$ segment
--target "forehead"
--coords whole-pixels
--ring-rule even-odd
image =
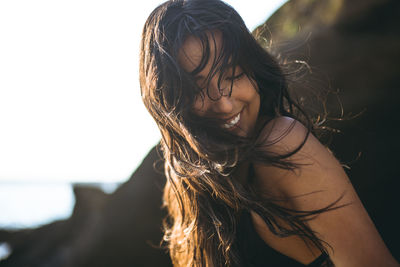
[[[217,32],[211,33],[206,33],[207,39],[205,44],[202,40],[195,36],[190,36],[186,38],[180,50],[179,49],[178,59],[179,63],[186,71],[191,72],[202,63],[201,62],[206,48],[207,42],[209,47],[209,59],[207,63],[207,66],[213,63],[217,58],[219,52],[222,45],[222,39],[221,34]],[[208,69],[207,67],[204,69]]]

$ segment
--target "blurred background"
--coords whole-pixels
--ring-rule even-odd
[[[160,168],[157,172],[153,167],[155,161],[161,167],[161,161],[154,147],[159,141],[158,130],[141,102],[138,81],[138,60],[140,33],[145,20],[151,11],[163,1],[84,1],[0,1],[0,266],[169,266],[169,260],[164,251],[156,248],[161,238],[161,192],[164,179]],[[341,120],[330,120],[326,127],[337,129],[336,134],[329,137],[329,144],[340,160],[349,167],[348,172],[357,191],[389,248],[399,261],[400,252],[396,194],[399,187],[397,165],[399,147],[396,132],[399,112],[397,106],[399,87],[400,8],[398,0],[288,0],[231,0],[227,1],[241,14],[248,27],[265,47],[277,56],[292,61],[307,61],[312,69],[297,86],[299,91],[314,88],[331,91],[326,107],[329,117]]]

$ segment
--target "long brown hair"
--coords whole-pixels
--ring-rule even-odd
[[[165,161],[165,172],[167,180],[164,192],[164,204],[168,211],[169,215],[164,224],[165,230],[164,240],[167,241],[173,263],[179,266],[243,266],[241,254],[236,243],[236,231],[242,211],[253,211],[260,215],[273,233],[282,236],[297,235],[325,252],[325,247],[313,231],[307,226],[306,221],[316,214],[333,208],[333,204],[320,210],[307,212],[284,209],[273,200],[260,195],[252,186],[251,182],[241,183],[235,173],[236,167],[244,162],[259,161],[288,169],[297,167],[286,158],[298,151],[303,144],[299,144],[298,148],[285,155],[273,155],[265,153],[257,145],[257,133],[248,137],[241,137],[221,129],[219,121],[196,116],[191,110],[195,97],[207,97],[195,83],[193,77],[204,68],[209,60],[210,46],[208,35],[217,32],[222,35],[222,45],[218,61],[213,64],[208,79],[239,66],[250,79],[256,82],[261,101],[260,115],[271,118],[284,115],[293,117],[304,122],[311,132],[313,125],[298,104],[289,95],[285,76],[276,60],[259,45],[248,30],[239,14],[230,6],[220,0],[172,0],[158,6],[150,15],[145,24],[142,35],[140,58],[140,81],[142,98],[146,107],[157,123],[162,135],[161,145]],[[178,54],[187,36],[195,36],[201,41],[203,48],[203,57],[199,66],[189,74],[178,63]],[[276,222],[283,219],[290,227],[283,227]],[[249,173],[248,182],[253,174]]]

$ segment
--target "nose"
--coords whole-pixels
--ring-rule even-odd
[[[195,112],[199,115],[202,116],[223,116],[232,113],[234,105],[233,102],[232,98],[230,96],[226,96],[222,95],[224,96],[220,96],[216,99],[212,99],[208,96],[204,96],[204,98],[198,98],[195,102],[193,107]]]
[[[233,109],[233,105],[231,97],[223,95],[218,98],[213,100],[209,99],[207,100],[211,103],[209,103],[209,111],[215,114],[231,114]]]
[[[222,96],[218,96],[218,98],[210,98],[210,97],[206,95],[202,98],[197,98],[195,102],[193,107],[195,112],[199,115],[202,116],[223,116],[228,114],[232,114],[234,107],[233,99],[228,95],[227,96],[223,95]]]
[[[227,91],[228,85],[224,84],[218,85],[217,78],[213,78],[209,86],[204,93],[204,97],[196,100],[194,107],[197,112],[202,115],[213,116],[222,116],[233,113],[234,106],[233,99]]]

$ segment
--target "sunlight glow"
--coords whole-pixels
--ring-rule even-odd
[[[78,0],[64,1],[42,0],[34,1],[17,0],[0,2],[0,181],[50,181],[121,182],[127,179],[149,150],[160,138],[158,130],[141,102],[138,81],[138,49],[141,29],[147,16],[160,1],[130,1],[126,0],[110,1]],[[253,1],[232,0],[228,2],[236,8],[251,29],[266,19],[284,0],[267,1],[263,0]]]

